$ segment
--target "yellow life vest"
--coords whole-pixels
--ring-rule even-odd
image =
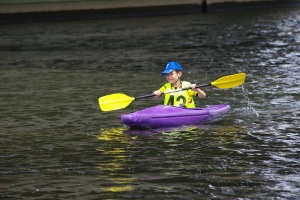
[[[183,91],[165,94],[164,101],[164,105],[171,105],[181,107],[191,108],[195,108],[195,104],[193,98],[193,96],[197,96],[198,95],[197,92],[196,92],[192,90],[185,90]],[[186,81],[182,81],[181,83],[181,87],[179,88],[174,88],[171,83],[167,83],[159,89],[162,92],[167,92],[171,90],[175,90],[177,89],[189,87],[191,84],[191,83]]]

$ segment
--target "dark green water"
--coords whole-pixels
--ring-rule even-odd
[[[0,199],[297,199],[300,193],[300,139],[299,110],[300,10],[291,8],[187,15],[67,22],[0,25],[0,109],[1,113],[0,130]],[[221,120],[201,126],[188,126],[169,130],[131,131],[121,124],[120,115],[162,103],[162,99],[145,99],[134,102],[125,109],[112,112],[100,112],[97,100],[101,96],[119,92],[132,96],[148,95],[165,83],[165,79],[160,75],[169,60],[179,61],[184,69],[183,79],[201,84],[209,83],[225,75],[245,72],[247,77],[243,87],[224,90],[213,87],[204,88],[208,98],[195,101],[199,107],[221,103],[231,104],[231,109]]]

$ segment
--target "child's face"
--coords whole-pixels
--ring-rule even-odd
[[[166,73],[166,78],[168,81],[168,82],[172,84],[177,82],[180,77],[181,77],[182,73],[181,71],[177,72],[174,70],[173,71],[167,74]]]

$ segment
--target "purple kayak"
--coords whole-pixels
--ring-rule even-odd
[[[230,105],[226,104],[220,104],[218,105],[210,106],[203,108],[186,108],[180,107],[159,105],[147,108],[133,113],[121,115],[121,119],[122,123],[132,128],[137,129],[143,129],[162,128],[180,126],[185,125],[200,124],[207,123],[212,121],[216,118],[221,116],[230,109]]]

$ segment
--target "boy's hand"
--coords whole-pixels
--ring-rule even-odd
[[[206,93],[200,89],[199,88],[195,88],[196,86],[196,84],[191,84],[190,87],[193,91],[197,92],[199,97],[204,98],[206,97]]]
[[[197,92],[197,90],[195,90],[196,88],[195,89],[196,85],[197,84],[191,84],[190,87],[192,90]]]
[[[161,96],[161,92],[158,90],[157,90],[152,93],[156,96],[153,97],[157,98]]]

